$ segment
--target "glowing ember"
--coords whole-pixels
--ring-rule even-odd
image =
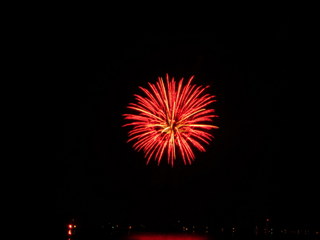
[[[166,85],[160,76],[156,84],[148,83],[150,88],[149,90],[140,86],[140,88],[146,96],[134,95],[137,103],[129,103],[128,108],[137,112],[134,114],[123,114],[124,118],[131,122],[123,126],[134,126],[129,132],[129,138],[128,142],[134,141],[133,148],[138,151],[143,151],[147,160],[147,165],[153,157],[159,164],[166,153],[169,165],[170,163],[173,167],[177,154],[180,154],[185,164],[191,164],[195,158],[193,147],[203,152],[205,151],[203,143],[209,144],[213,136],[208,130],[219,127],[210,124],[217,115],[214,115],[214,109],[205,109],[209,104],[215,102],[215,96],[208,94],[204,94],[207,87],[197,86],[191,83],[194,77],[193,75],[185,86],[183,77],[177,85],[175,79],[171,78],[166,74]]]

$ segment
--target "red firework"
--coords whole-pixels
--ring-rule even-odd
[[[184,86],[182,78],[177,85],[173,77],[170,79],[167,73],[166,78],[166,85],[163,79],[159,76],[157,84],[148,83],[150,88],[149,90],[140,86],[145,96],[135,95],[136,103],[129,103],[128,108],[135,111],[135,114],[123,114],[124,118],[131,122],[123,126],[134,126],[129,132],[129,138],[128,142],[134,141],[133,148],[137,151],[143,151],[148,164],[153,157],[159,165],[166,152],[168,163],[173,166],[178,151],[185,164],[191,164],[195,157],[193,150],[194,147],[203,152],[205,151],[203,143],[209,144],[213,136],[208,130],[219,127],[210,124],[217,115],[214,115],[215,109],[205,109],[210,103],[216,102],[215,96],[204,93],[207,87],[197,86],[191,83],[194,77],[193,75]]]

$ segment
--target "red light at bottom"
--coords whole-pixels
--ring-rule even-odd
[[[72,235],[72,231],[70,230],[68,230],[68,235]]]
[[[135,234],[129,239],[142,240],[209,240],[209,237],[207,236],[197,235],[193,235],[175,234]]]

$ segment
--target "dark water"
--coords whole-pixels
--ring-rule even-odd
[[[142,234],[144,233],[140,233],[138,234],[134,234],[122,237],[122,240],[216,240],[212,237],[207,235],[189,234],[174,234],[148,233]]]
[[[243,240],[241,239],[248,240],[320,240],[320,236],[319,231],[316,232],[312,231],[308,233],[303,234],[292,231],[288,231],[288,233],[279,232],[268,234],[260,233],[262,234],[253,233],[249,231],[240,231],[233,233],[229,231],[220,232],[218,231],[210,233],[206,232],[182,232],[160,231],[134,231],[122,230],[102,231],[98,229],[90,229],[80,231],[76,231],[70,236],[66,236],[65,240],[80,240],[84,239],[97,240],[154,240]]]
[[[126,235],[118,236],[114,236],[110,238],[106,238],[104,239],[121,240],[243,240],[241,239],[248,240],[320,240],[316,237],[306,236],[276,236],[270,237],[262,236],[242,235],[244,236],[237,235],[239,236],[214,236],[209,234],[181,233],[134,233]]]

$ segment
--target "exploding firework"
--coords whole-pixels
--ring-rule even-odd
[[[124,118],[131,122],[122,126],[131,126],[132,128],[129,132],[129,138],[128,142],[134,141],[133,148],[137,151],[143,151],[148,164],[152,158],[157,161],[159,166],[161,161],[166,155],[168,163],[173,166],[178,154],[183,160],[184,164],[191,164],[195,157],[193,149],[195,148],[203,152],[205,151],[204,144],[209,144],[213,137],[209,130],[217,128],[217,126],[210,124],[217,115],[214,114],[215,110],[205,108],[210,104],[216,101],[215,96],[205,93],[206,87],[191,84],[194,77],[193,75],[185,85],[183,77],[178,83],[167,74],[165,82],[161,76],[155,84],[149,83],[149,89],[140,87],[145,96],[134,94],[136,103],[129,103],[128,108],[136,112],[133,114],[123,114]]]

